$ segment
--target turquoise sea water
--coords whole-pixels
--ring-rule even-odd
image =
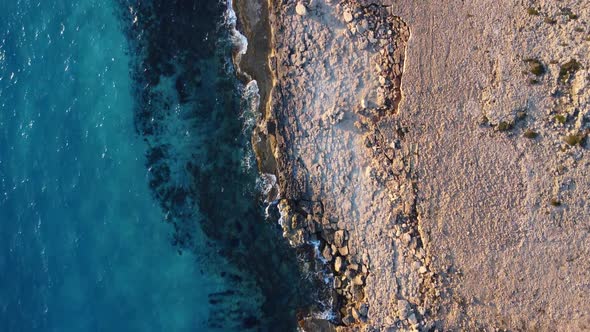
[[[225,18],[227,3],[194,1],[57,0],[53,1],[0,0],[0,331],[195,331],[218,330],[289,330],[295,325],[295,311],[308,301],[307,283],[297,268],[295,255],[285,246],[275,225],[264,220],[255,184],[257,172],[244,166],[249,159],[248,132],[244,130],[242,87],[235,78],[229,56],[231,49]]]
[[[145,145],[135,133],[133,122],[133,102],[126,42],[109,1],[84,1],[67,3],[58,1],[2,1],[0,5],[0,223],[0,331],[144,331],[187,330],[192,327],[206,326],[208,314],[207,293],[215,288],[224,289],[221,281],[206,274],[200,274],[191,254],[180,256],[170,242],[170,227],[163,222],[162,210],[150,195],[144,159]]]

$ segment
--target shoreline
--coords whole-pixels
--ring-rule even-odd
[[[257,161],[260,176],[266,179],[268,175],[274,176],[271,190],[265,193],[265,203],[275,207],[280,218],[276,221],[283,230],[283,236],[300,260],[300,268],[315,287],[315,297],[312,302],[300,308],[297,317],[299,327],[306,331],[316,331],[335,332],[333,306],[334,296],[331,291],[331,287],[326,285],[326,280],[332,280],[328,274],[329,270],[318,248],[319,240],[315,237],[303,239],[303,231],[295,236],[290,231],[291,220],[300,217],[301,207],[297,202],[284,199],[281,195],[286,192],[282,192],[285,174],[281,172],[278,164],[280,155],[277,146],[277,121],[272,111],[272,94],[276,87],[277,79],[275,70],[271,70],[271,66],[276,59],[275,48],[273,42],[273,28],[269,20],[270,13],[272,9],[271,1],[265,0],[235,0],[234,8],[237,18],[236,28],[248,39],[248,51],[240,57],[240,61],[234,63],[242,73],[241,81],[247,83],[251,80],[256,80],[260,88],[260,95],[258,108],[259,116],[255,127],[252,133],[252,145]]]
[[[269,3],[265,0],[234,0],[234,10],[237,16],[237,28],[248,39],[248,49],[241,57],[236,66],[250,77],[241,77],[242,81],[253,80],[257,82],[259,90],[259,100],[257,122],[253,132],[251,142],[257,161],[258,169],[261,174],[269,174],[278,178],[278,172],[274,152],[276,148],[275,127],[270,110],[270,94],[275,81],[269,66],[269,60],[273,51],[271,29],[268,18],[269,14]],[[268,193],[267,201],[271,201],[279,194],[275,184],[272,191]]]

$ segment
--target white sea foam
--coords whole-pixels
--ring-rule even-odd
[[[237,17],[235,12],[233,9],[233,0],[227,0],[226,5],[227,3],[227,9],[225,13],[225,22],[230,28],[232,43],[236,46],[236,50],[238,55],[242,55],[246,53],[248,46],[248,42],[246,37],[242,33],[238,31],[236,27],[237,21]]]
[[[260,104],[260,98],[258,85],[256,80],[251,80],[244,88],[242,92],[242,108],[240,116],[243,122],[243,132],[247,134],[255,127],[257,122],[259,119],[258,108]]]
[[[275,175],[267,173],[264,173],[260,175],[258,186],[259,185],[260,190],[265,197],[268,196],[277,183],[277,179]],[[273,201],[275,200],[270,200]]]
[[[259,120],[259,115],[258,110],[260,103],[259,87],[256,80],[252,80],[243,88],[242,95],[242,104],[240,117],[243,123],[243,133],[249,136]],[[226,0],[227,9],[225,13],[225,23],[230,29],[230,35],[231,41],[234,47],[234,65],[238,66],[242,55],[247,52],[248,44],[248,40],[241,32],[237,30],[237,16],[233,8],[233,0]],[[266,199],[265,218],[270,218],[269,208],[279,203],[280,192],[277,183],[277,177],[273,174],[261,173],[257,181],[257,187]],[[320,304],[325,310],[311,314],[315,318],[333,321],[336,317],[333,308],[333,300],[332,296],[328,296],[322,301],[320,298]],[[314,249],[315,258],[325,265],[329,262],[324,258],[319,249],[320,245],[320,240],[310,241]],[[333,275],[325,270],[315,271],[328,287],[333,281]],[[252,168],[252,148],[250,147],[245,155],[242,165],[247,169]],[[278,223],[282,228],[287,220],[288,215],[284,209],[279,209],[279,216]],[[268,196],[274,188],[277,193],[274,198]],[[282,234],[288,239],[287,234]],[[289,240],[290,244],[294,244]]]

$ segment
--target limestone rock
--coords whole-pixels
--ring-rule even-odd
[[[346,10],[345,12],[344,10],[344,14],[343,17],[345,21],[345,22],[349,23],[353,21],[353,16],[350,10]]]
[[[338,247],[343,247],[345,239],[345,234],[343,230],[339,230],[335,233],[334,238],[334,245],[336,245]]]
[[[347,326],[352,325],[354,323],[354,319],[351,315],[347,315],[342,319],[342,323]]]
[[[362,275],[356,275],[358,276],[354,277],[353,282],[354,285],[363,285],[364,283]]]
[[[398,308],[398,318],[401,320],[405,320],[408,316],[410,309],[409,303],[405,300],[398,300],[397,304]]]
[[[343,256],[347,256],[349,253],[348,247],[346,246],[342,247],[338,249],[339,254]]]
[[[307,13],[307,8],[300,2],[298,2],[295,9],[297,14],[297,15],[301,16],[305,16]]]
[[[339,256],[335,258],[334,268],[336,272],[340,272],[342,268],[343,262],[341,257]]]
[[[322,255],[327,261],[331,261],[332,259],[331,247],[326,245],[322,251]]]
[[[359,312],[363,317],[367,317],[368,315],[368,308],[369,310],[368,304],[364,303],[362,304],[361,304],[359,308]]]

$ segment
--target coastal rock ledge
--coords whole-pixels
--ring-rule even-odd
[[[331,289],[333,318],[326,320],[317,315],[301,318],[301,328],[310,331],[427,331],[502,330],[577,331],[590,330],[590,161],[588,157],[590,126],[590,8],[584,0],[545,1],[451,0],[446,2],[398,0],[282,0],[266,2],[242,0],[241,18],[253,36],[253,18],[244,13],[257,8],[265,13],[254,20],[268,26],[267,67],[254,69],[253,78],[269,82],[262,92],[261,117],[253,139],[262,172],[277,175],[281,227],[293,247],[317,243],[316,259],[321,261]]]

